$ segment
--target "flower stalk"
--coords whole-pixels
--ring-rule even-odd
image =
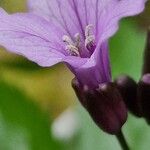
[[[121,130],[116,136],[118,141],[119,142],[121,147],[122,147],[122,150],[130,150],[130,149],[124,136]]]
[[[146,46],[144,53],[144,61],[142,74],[144,75],[145,74],[150,73],[150,26],[147,33],[147,39],[146,43],[147,41]]]

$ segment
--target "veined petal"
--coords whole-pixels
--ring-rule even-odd
[[[41,16],[45,18],[49,21],[53,22],[56,26],[60,28],[66,32],[66,34],[72,37],[77,33],[82,31],[80,25],[78,21],[79,18],[76,17],[76,14],[74,10],[72,1],[66,0],[32,0],[28,0],[29,2],[28,4],[30,12],[32,12]]]
[[[58,42],[61,40],[59,36],[58,31],[56,33],[56,29],[50,23],[43,19],[35,15],[30,14],[26,13],[15,14],[9,15],[1,9],[0,12],[0,45],[8,49],[9,51],[22,55],[35,62],[42,66],[50,66],[57,63],[61,61],[64,56],[62,48],[61,42]]]
[[[96,34],[97,32],[99,17],[105,5],[108,5],[110,0],[33,0],[28,0],[28,4],[29,8],[30,11],[42,16],[48,20],[53,22],[55,25],[60,27],[64,29],[70,36],[74,36],[74,34],[78,33],[78,32],[82,34],[83,37],[84,35],[84,30],[87,25],[92,24],[93,24],[95,31]]]
[[[110,4],[106,6],[102,12],[98,25],[99,26],[98,35],[101,42],[107,40],[109,38],[118,30],[120,18],[121,20],[124,17],[132,16],[136,15],[140,13],[144,10],[145,4],[147,0],[111,0],[113,3],[110,2]]]
[[[118,23],[120,19],[124,17],[129,16],[135,15],[143,11],[146,0],[33,0],[28,0],[28,4],[29,8],[30,11],[35,13],[46,18],[47,20],[51,21],[57,26],[66,32],[69,36],[73,37],[78,32],[82,34],[82,38],[84,39],[84,31],[86,26],[90,24],[92,24],[94,28],[94,33],[96,36],[96,41],[97,43],[100,39],[104,41],[114,34],[117,31],[118,27]]]

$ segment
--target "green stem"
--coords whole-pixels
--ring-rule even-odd
[[[130,150],[125,138],[121,130],[116,136],[119,142],[121,147],[122,147],[122,150]]]

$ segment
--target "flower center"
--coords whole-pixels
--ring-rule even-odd
[[[63,41],[66,45],[65,49],[69,55],[74,56],[82,57],[81,56],[81,37],[79,33],[77,33],[74,35],[74,39],[71,39],[69,36],[65,35],[63,37]],[[91,53],[93,53],[94,50],[96,46],[95,43],[95,37],[92,31],[93,25],[88,25],[88,27],[87,25],[85,29],[85,33],[84,37],[85,35],[84,44],[85,48]]]

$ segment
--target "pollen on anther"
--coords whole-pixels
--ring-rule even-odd
[[[81,35],[77,34],[75,36],[75,43],[69,36],[65,35],[64,35],[62,39],[63,39],[63,40],[66,44],[66,48],[65,49],[69,55],[74,56],[80,56],[79,50],[80,40],[80,36]]]
[[[68,35],[64,35],[62,39],[63,39],[63,40],[66,45],[65,49],[69,55],[76,56],[80,56],[80,55],[84,49],[83,46],[84,44],[86,49],[86,50],[90,51],[87,53],[92,54],[96,46],[95,41],[95,37],[92,30],[93,29],[93,25],[91,24],[90,24],[86,26],[84,35],[80,34],[81,33],[77,33],[73,36],[75,37],[69,37]],[[84,38],[84,42],[83,40]],[[82,43],[83,42],[85,43]]]
[[[63,42],[64,42],[69,45],[72,45],[73,43],[72,39],[68,36],[66,35],[65,34],[62,38]]]
[[[79,49],[81,39],[80,38],[80,34],[78,33],[76,33],[74,37],[75,37],[75,43],[76,47],[78,47]]]
[[[91,35],[92,35],[92,31],[93,25],[91,24],[89,25],[87,25],[85,29],[85,37],[87,37]]]
[[[92,32],[93,25],[88,25],[87,27],[86,25],[85,34],[85,46],[89,51],[93,51],[93,50],[95,47],[95,37],[93,33]]]
[[[67,45],[66,48],[66,52],[67,50],[69,54],[73,56],[80,56],[80,54],[77,47],[73,45]]]

